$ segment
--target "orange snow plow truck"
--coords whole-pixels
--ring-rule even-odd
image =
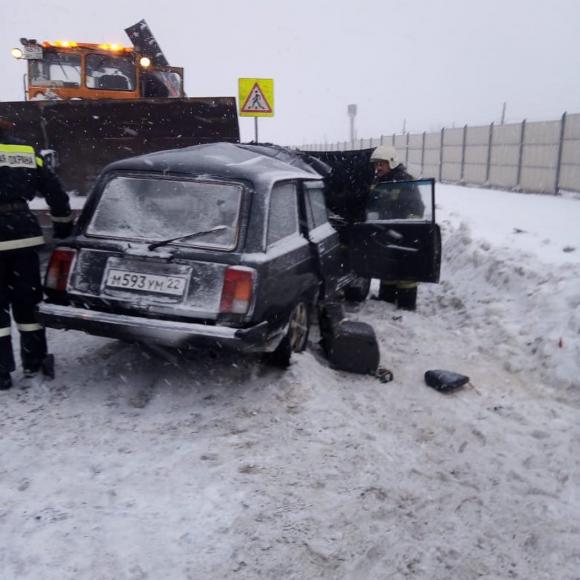
[[[183,69],[169,65],[145,21],[125,29],[133,46],[127,47],[116,44],[90,44],[67,41],[42,42],[21,38],[21,47],[12,50],[13,56],[26,61],[28,68],[25,78],[25,102],[0,102],[0,114],[14,122],[16,135],[36,147],[58,175],[68,191],[75,191],[82,195],[88,193],[100,170],[110,162],[127,157],[214,141],[239,142],[239,132],[235,97],[187,98],[183,86]]]

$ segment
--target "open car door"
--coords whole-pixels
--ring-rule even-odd
[[[399,281],[438,282],[440,274],[441,254],[441,236],[439,227],[435,222],[435,179],[379,183],[370,193],[364,222],[357,222],[352,225],[350,241],[350,258],[351,268],[360,276],[385,280]]]

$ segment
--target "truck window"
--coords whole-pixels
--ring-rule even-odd
[[[52,52],[46,51],[42,60],[35,60],[31,61],[30,75],[31,81],[31,85],[42,87],[79,87],[81,79],[81,58],[79,54],[74,53]]]
[[[132,57],[122,56],[116,56],[100,54],[89,54],[86,58],[86,86],[91,89],[129,91],[135,90],[135,67]]]
[[[182,96],[182,79],[180,75],[175,72],[169,71],[152,70],[148,71],[143,71],[141,75],[143,86],[143,97],[162,97],[177,98]]]
[[[298,221],[297,190],[295,184],[291,183],[280,183],[273,187],[270,199],[270,207],[267,242],[268,246],[290,235],[298,232]]]

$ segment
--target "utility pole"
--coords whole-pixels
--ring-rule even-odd
[[[347,112],[350,119],[350,143],[354,143],[356,136],[355,122],[355,118],[357,114],[357,104],[349,104],[347,107]]]

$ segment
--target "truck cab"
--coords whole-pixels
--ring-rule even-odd
[[[184,92],[184,73],[182,68],[170,65],[145,21],[141,20],[125,30],[129,39],[128,47],[118,44],[93,44],[64,40],[39,42],[33,39],[20,38],[21,46],[12,50],[13,56],[27,63],[27,71],[24,77],[24,101],[0,102],[0,114],[14,121],[15,134],[38,150],[60,179],[67,191],[87,196],[101,170],[110,163],[127,157],[210,142],[222,141],[239,142],[239,132],[236,99],[232,97],[187,97]]]
[[[17,58],[26,60],[28,64],[25,93],[27,100],[69,100],[73,99],[90,100],[121,100],[151,98],[179,98],[184,96],[183,83],[183,68],[160,65],[133,47],[126,47],[119,44],[92,44],[69,41],[46,41],[38,44],[35,40],[21,39],[22,48],[13,49],[13,55]]]

